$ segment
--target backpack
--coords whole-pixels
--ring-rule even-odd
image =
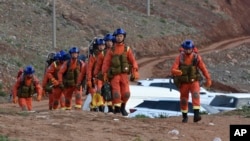
[[[108,82],[105,82],[101,89],[101,94],[102,96],[105,101],[112,101],[112,97],[111,86]]]
[[[50,66],[51,63],[55,61],[55,57],[54,59],[56,53],[54,52],[52,52],[48,54],[46,62],[47,63],[47,67]]]

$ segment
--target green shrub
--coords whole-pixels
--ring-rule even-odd
[[[139,114],[134,117],[136,118],[150,118],[148,116],[141,114]]]
[[[1,90],[0,91],[0,95],[1,97],[5,97],[7,94]]]
[[[15,141],[17,140],[12,140],[7,137],[9,136],[0,135],[0,141]]]

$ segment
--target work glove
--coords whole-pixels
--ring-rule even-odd
[[[130,76],[130,81],[135,81],[139,79],[139,76],[138,69],[133,68],[132,70],[132,74]]]
[[[208,88],[210,88],[212,84],[212,83],[211,79],[207,79],[205,83],[205,87]]]
[[[173,75],[176,76],[181,76],[182,75],[182,71],[181,70],[177,70],[175,69],[173,70],[172,71]]]
[[[62,84],[59,84],[59,88],[63,90],[64,88],[64,84],[60,83]]]
[[[103,77],[104,82],[107,82],[108,80],[108,75],[109,74],[105,73],[104,72]]]
[[[42,97],[42,95],[38,95],[36,100],[39,101],[41,101]]]
[[[13,97],[12,101],[15,105],[16,104],[18,100],[17,101],[17,97]]]
[[[42,94],[44,96],[46,96],[46,92],[45,89],[43,89]]]
[[[76,87],[79,91],[81,88],[81,84],[77,84]]]
[[[137,81],[139,78],[139,73],[137,72],[135,72],[131,74],[130,77],[130,81]]]
[[[55,79],[53,78],[51,79],[53,86],[58,86],[59,84],[59,82]]]
[[[87,87],[92,88],[92,83],[89,79],[87,82]]]

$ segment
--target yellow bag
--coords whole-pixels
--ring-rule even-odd
[[[94,93],[92,99],[91,104],[93,107],[97,107],[103,105],[104,104],[103,99],[101,95],[102,94],[97,93]]]

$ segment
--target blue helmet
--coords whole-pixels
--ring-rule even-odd
[[[57,52],[54,57],[54,60],[60,60],[61,56],[60,52]]]
[[[26,66],[24,70],[24,74],[29,75],[34,73],[35,71],[35,70],[32,65],[27,65],[29,66]]]
[[[193,49],[194,48],[194,44],[192,40],[186,40],[180,45],[185,49]]]
[[[78,60],[79,59],[85,62],[86,60],[86,56],[83,54],[82,54],[78,56]]]
[[[79,47],[72,47],[69,51],[70,54],[75,53],[79,53],[80,52],[78,48]]]
[[[59,60],[63,60],[61,61],[66,60],[67,60],[67,52],[66,52],[63,50],[61,50],[60,52],[59,50],[60,56]]]
[[[117,35],[121,34],[125,35],[123,36],[126,37],[126,33],[124,29],[120,28],[119,28],[115,30],[113,34],[113,36],[117,36]]]
[[[97,39],[96,40],[96,44],[99,45],[105,45],[105,41],[103,39],[99,38]]]
[[[115,37],[111,34],[113,33],[109,33],[105,35],[104,40],[105,41],[114,41],[115,39]]]

